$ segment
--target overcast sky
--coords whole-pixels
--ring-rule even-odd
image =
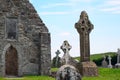
[[[79,36],[74,26],[74,25],[79,19],[79,18],[81,11],[85,10],[88,14],[90,20],[94,26],[94,28],[90,34],[90,48],[91,54],[101,53],[106,52],[116,52],[119,47],[120,49],[120,0],[30,0],[30,1],[33,5],[37,11],[40,17],[48,28],[50,33],[51,33],[51,49],[52,57],[55,57],[55,52],[59,49],[61,53],[60,56],[63,56],[63,52],[60,48],[64,40],[68,40],[69,44],[73,47],[72,48],[70,51],[70,55],[73,56],[78,56],[80,55],[79,42]]]

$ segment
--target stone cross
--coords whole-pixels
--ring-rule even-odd
[[[55,53],[56,53],[56,60],[55,65],[57,68],[58,62],[58,60],[60,52],[58,49]]]
[[[120,63],[120,49],[118,49],[117,54],[117,63]]]
[[[63,50],[65,59],[65,64],[68,64],[69,60],[70,57],[69,52],[72,47],[71,46],[68,42],[68,41],[65,40],[62,45],[61,48]]]
[[[60,52],[58,49],[55,53],[56,53],[56,57],[59,56]]]
[[[90,61],[90,44],[89,35],[93,28],[93,24],[91,23],[87,14],[85,11],[82,11],[80,17],[79,21],[76,23],[75,22],[75,27],[77,30],[80,36],[80,47],[81,61],[82,62]]]
[[[108,68],[112,68],[111,61],[111,56],[109,54],[108,58],[109,62]]]

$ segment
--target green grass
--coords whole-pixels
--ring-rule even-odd
[[[2,78],[0,78],[0,80],[5,80]]]
[[[52,73],[53,72],[58,71],[58,68],[51,68]]]
[[[103,68],[99,68],[99,76],[95,77],[83,77],[82,80],[120,80],[120,69],[115,69]],[[54,80],[56,79],[51,77],[45,76],[24,76],[26,77],[14,78],[0,78],[0,80]],[[53,68],[53,70],[54,70],[54,69]]]
[[[24,76],[26,77],[14,78],[1,78],[0,80],[54,80],[56,79],[51,77],[45,76]]]
[[[23,78],[25,79],[23,80],[56,80],[54,78],[46,76],[28,76]]]
[[[115,69],[103,68],[99,68],[99,76],[95,77],[83,77],[83,80],[120,80],[120,69]]]

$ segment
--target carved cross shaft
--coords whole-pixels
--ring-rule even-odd
[[[108,67],[111,68],[112,68],[111,59],[112,59],[110,55],[108,57],[109,63]]]
[[[90,44],[89,35],[92,29],[93,29],[93,25],[90,21],[86,12],[84,11],[82,11],[80,16],[80,20],[76,23],[75,22],[75,27],[80,35],[80,50],[81,58],[81,62],[90,61]]]

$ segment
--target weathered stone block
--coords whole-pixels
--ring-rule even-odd
[[[86,62],[81,62],[78,67],[80,72],[82,76],[98,76],[98,69],[95,63],[93,62],[88,62],[90,61]]]

